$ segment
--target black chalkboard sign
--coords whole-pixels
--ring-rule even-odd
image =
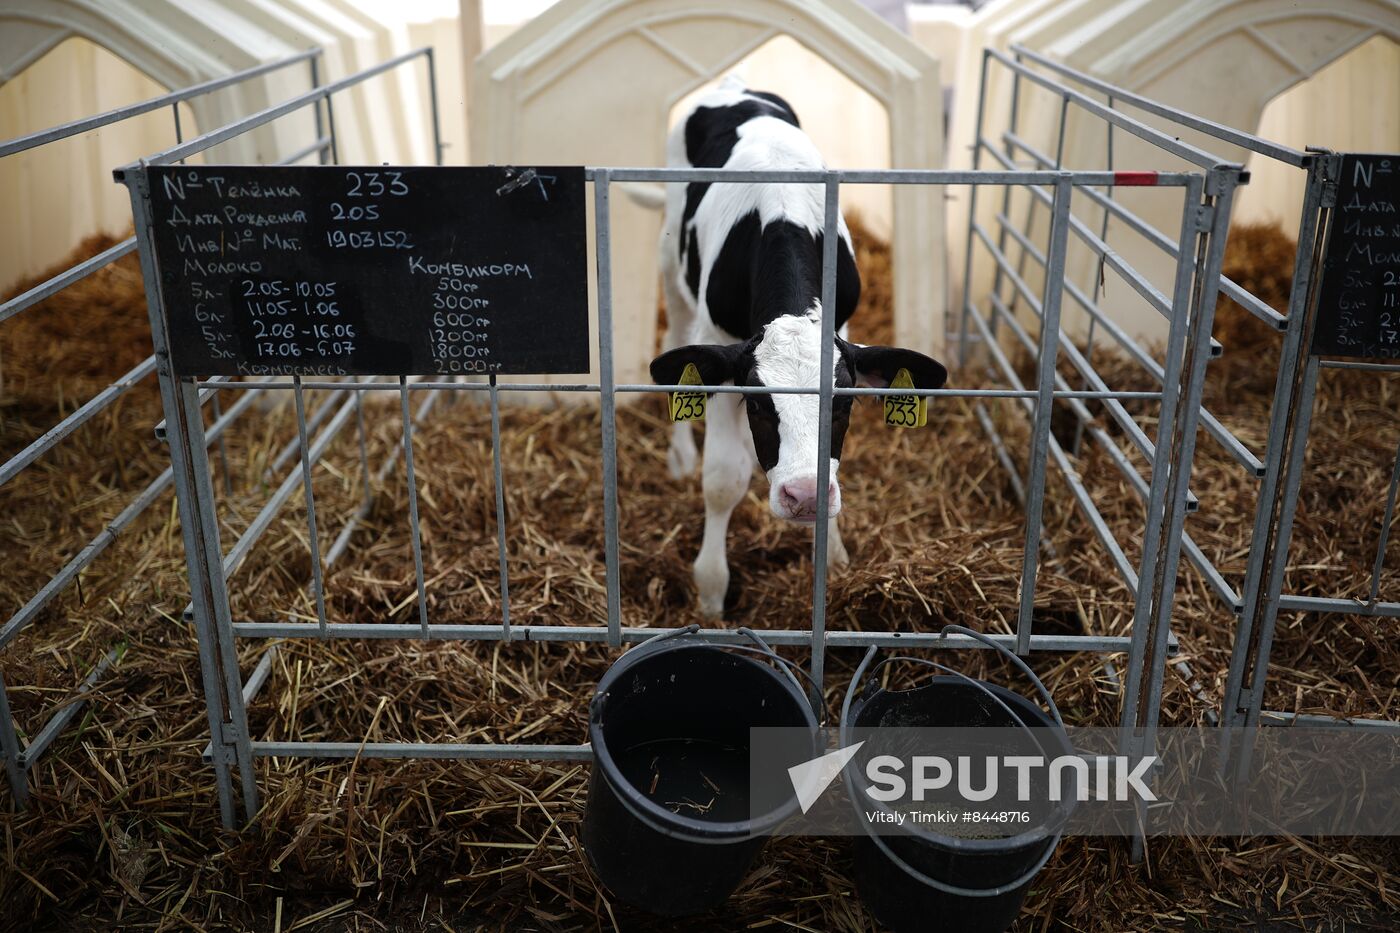
[[[1345,154],[1342,159],[1336,200],[1326,245],[1312,353],[1376,359],[1400,359],[1400,155],[1374,154]]]
[[[582,167],[353,167],[169,166],[149,168],[155,250],[174,369],[176,375],[417,375],[586,373],[589,369],[587,265],[584,176]]]

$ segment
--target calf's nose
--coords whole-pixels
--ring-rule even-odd
[[[796,478],[783,482],[780,487],[780,502],[789,517],[796,518],[815,518],[817,513],[818,483],[816,476]],[[834,506],[836,499],[836,486],[831,482],[828,487],[828,506]]]

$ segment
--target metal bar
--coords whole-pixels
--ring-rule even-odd
[[[829,171],[834,171],[841,184],[952,185],[1030,185],[1055,182],[1064,172],[1021,170],[901,169],[875,170],[747,170],[715,168],[585,167],[585,180],[595,180],[598,172],[607,171],[612,182],[700,182],[723,183],[821,184]],[[1071,183],[1077,187],[1119,185],[1126,184],[1121,174],[1102,171],[1070,171]],[[1136,181],[1134,185],[1149,187],[1186,187],[1192,178],[1199,177],[1200,172],[1155,172],[1149,180]]]
[[[8,697],[8,691],[3,676],[3,671],[0,671],[0,757],[3,757],[8,778],[17,809],[28,809],[29,795],[26,770],[22,763],[20,742]]]
[[[435,54],[432,46],[427,46],[425,50],[426,66],[429,89],[434,163],[439,166],[443,164],[443,152],[444,146],[441,136],[437,82],[435,72]]]
[[[201,473],[207,485],[208,471],[205,442],[193,443],[193,438],[203,434],[202,420],[195,431],[182,400],[187,390],[197,398],[196,391],[177,382],[169,366],[169,350],[152,239],[153,216],[149,198],[149,177],[144,170],[132,174],[128,187],[137,240],[144,246],[139,252],[163,406],[171,433],[172,471],[192,597],[192,620],[195,626],[210,735],[219,747],[213,760],[222,824],[233,829],[235,819],[231,771],[232,759],[225,744],[224,717],[236,715],[227,702],[221,676],[222,653],[219,623],[215,622],[221,600],[227,621],[227,591],[219,558],[217,518],[209,528],[213,501],[196,499]],[[256,812],[256,800],[250,812]]]
[[[218,460],[225,494],[229,497],[233,496],[232,477],[228,464],[226,444],[222,434],[216,438],[211,438],[206,430],[206,439],[217,445]],[[216,424],[224,417],[218,393],[215,393],[211,401],[211,424]]]
[[[1105,406],[1140,451],[1150,459],[1155,449],[1153,444],[1125,407],[1113,397],[1105,397]],[[1020,275],[1010,270],[1008,261],[1004,254],[993,249],[985,231],[980,226],[976,225],[979,236],[992,252],[993,258],[1000,267],[1005,267],[1008,278],[1019,293],[1026,297],[1027,304],[1038,318],[1042,316],[1041,301],[1035,297]],[[1107,393],[1112,392],[1093,368],[1090,362],[1084,359],[1072,342],[1061,333],[1061,341],[1067,356],[1075,367],[1091,384],[1095,391]],[[991,296],[995,308],[1010,319],[1010,313],[995,294]],[[1059,380],[1065,391],[1070,391],[1067,382]],[[1086,408],[1083,413],[1088,416]]]
[[[1070,222],[1071,228],[1079,239],[1099,258],[1101,264],[1113,269],[1117,275],[1136,291],[1156,310],[1165,317],[1170,316],[1170,301],[1155,286],[1124,260],[1099,237],[1093,233],[1083,221],[1071,213]],[[1048,205],[1051,201],[1051,195],[1040,186],[1028,185],[1028,189],[1033,196]],[[1212,339],[1210,346],[1212,356],[1220,356],[1224,348]],[[995,149],[988,149],[993,156],[1009,165],[1011,161]],[[986,232],[982,231],[981,235],[985,238]]]
[[[270,675],[271,665],[279,650],[277,644],[272,644],[264,653],[258,664],[243,686],[242,696],[245,706],[251,703]],[[213,742],[206,744],[201,756],[206,763],[213,760]]]
[[[1155,749],[1170,632],[1170,622],[1186,513],[1185,507],[1206,366],[1209,360],[1213,319],[1235,180],[1221,171],[1214,181],[1221,193],[1203,201],[1203,184],[1188,188],[1183,208],[1178,263],[1174,286],[1164,388],[1180,386],[1180,393],[1164,393],[1148,503],[1142,562],[1143,578],[1151,573],[1150,584],[1140,587],[1134,607],[1133,642],[1122,712],[1120,750],[1132,756],[1150,755]],[[1131,858],[1137,862],[1145,856],[1145,835],[1138,831],[1131,841]],[[1145,803],[1137,804],[1140,825]],[[1200,210],[1213,204],[1213,214]]]
[[[821,275],[821,347],[819,357],[818,436],[817,459],[817,508],[813,540],[813,575],[810,686],[812,706],[818,720],[824,719],[824,680],[828,570],[827,563],[831,516],[831,428],[834,380],[837,258],[839,207],[839,181],[835,173],[828,173],[824,186],[823,231]]]
[[[596,169],[594,175],[595,213],[595,245],[596,249],[600,399],[606,590],[609,643],[614,646],[620,645],[621,617],[619,571],[616,471],[616,433],[612,305],[610,187],[613,173],[608,169]]]
[[[1138,587],[1138,576],[1131,566],[1117,541],[1061,447],[1052,435],[1049,448],[1072,494],[1084,513],[1101,544],[1105,547],[1127,586],[1135,594]],[[974,309],[970,316],[980,329],[990,353],[1002,372],[1003,376],[1010,384],[1018,386],[1022,384],[1014,369],[999,345],[993,338],[985,320]],[[1022,401],[1029,416],[1034,417],[1029,398]],[[1032,634],[1032,651],[1039,636]],[[1019,476],[1014,469],[1009,473],[1019,482]],[[994,438],[994,445],[1000,441]]]
[[[983,403],[979,402],[974,405],[975,414],[993,446],[997,458],[1012,486],[1014,493],[1024,508],[1025,496],[1024,483],[1000,434],[996,429]]]
[[[42,727],[21,755],[21,763],[26,771],[34,767],[51,744],[86,705],[87,697],[97,682],[122,653],[120,648],[113,648],[104,655],[82,681],[75,696],[65,703]]]
[[[1092,364],[1093,352],[1097,319],[1086,307],[1084,309],[1089,318],[1085,336],[1084,358]],[[1113,124],[1105,124],[1106,142],[1106,153],[1105,168],[1112,171],[1115,166]],[[1096,273],[1093,277],[1090,300],[1095,306],[1098,302],[1104,278],[1104,262],[1100,257]],[[1103,242],[1107,243],[1111,212],[1105,207],[1101,219],[1099,237]],[[1085,424],[1081,423],[1076,426],[1074,442],[1074,452],[1078,454]],[[1114,109],[1114,100],[1111,95],[1106,97],[1105,106]],[[1112,186],[1106,189],[1110,201],[1115,190]],[[1089,388],[1089,382],[1086,377],[1084,387]],[[1098,193],[1086,188],[1086,192]]]
[[[1284,467],[1282,505],[1274,530],[1273,553],[1267,567],[1267,575],[1259,580],[1261,610],[1253,634],[1256,640],[1251,668],[1241,672],[1250,678],[1239,685],[1240,702],[1247,706],[1244,722],[1246,728],[1256,725],[1262,703],[1277,614],[1282,605],[1281,589],[1286,569],[1292,529],[1306,456],[1306,449],[1319,370],[1316,357],[1308,356],[1303,368],[1301,384],[1297,392],[1293,434],[1286,450],[1286,463]],[[1240,768],[1247,768],[1252,749],[1242,749]]]
[[[323,631],[326,623],[321,555],[313,489],[311,460],[308,454],[307,431],[303,394],[299,376],[293,376],[293,383],[301,466],[301,475],[307,514],[309,547],[313,573],[313,594],[318,622]]]
[[[1298,595],[1280,595],[1277,601],[1279,610],[1344,613],[1368,617],[1400,618],[1400,602],[1390,601],[1381,601],[1369,602],[1356,599],[1317,597]]]
[[[1222,717],[1226,725],[1238,725],[1248,716],[1243,695],[1246,675],[1253,666],[1253,654],[1258,647],[1256,626],[1267,626],[1268,594],[1279,590],[1264,591],[1261,586],[1272,578],[1272,564],[1280,559],[1277,555],[1277,525],[1285,506],[1278,496],[1301,409],[1298,394],[1304,381],[1303,348],[1312,331],[1307,316],[1325,242],[1320,235],[1327,219],[1322,205],[1330,176],[1337,167],[1334,159],[1320,158],[1310,162],[1302,207],[1285,334],[1281,348],[1265,454],[1268,467],[1261,481],[1242,593],[1245,603],[1235,634],[1222,704]],[[1306,396],[1305,406],[1311,408],[1311,395]]]
[[[680,391],[702,391],[708,394],[776,394],[817,395],[820,391],[814,387],[653,384],[619,384],[612,387],[615,393],[663,394]],[[1038,392],[1030,390],[944,388],[940,389],[901,389],[899,394],[949,398],[1038,398]],[[1162,392],[1118,390],[1107,391],[1055,391],[1055,399],[1118,399],[1161,400]],[[508,384],[499,384],[500,392],[533,392],[600,393],[601,386],[582,384]],[[399,391],[398,383],[367,382],[354,384],[303,380],[302,387],[307,390],[370,391]],[[408,391],[490,392],[488,383],[419,382],[408,384]],[[890,394],[887,388],[849,387],[834,387],[833,396],[879,397]],[[248,387],[259,390],[292,390],[292,383],[278,382],[265,384],[245,383],[215,383],[221,389],[235,391]],[[201,381],[200,385],[214,384]]]
[[[269,644],[258,662],[258,667],[253,668],[253,673],[248,675],[248,681],[244,686],[244,706],[249,705],[267,681],[267,675],[272,674],[272,668],[273,658],[277,657],[277,644]],[[207,742],[200,757],[206,762],[214,761],[214,742]]]
[[[330,138],[325,136],[321,107],[318,103],[313,105],[313,111],[314,129],[318,142],[324,137],[329,146]],[[314,89],[320,86],[320,73],[317,59],[313,58],[310,62],[310,87]],[[322,165],[326,164],[326,148],[320,148],[318,162]]]
[[[271,666],[278,653],[278,646],[273,644],[263,655],[244,685],[242,693],[245,703],[251,702],[268,678],[271,671]]]
[[[490,403],[494,490],[497,530],[498,555],[501,595],[503,640],[510,642],[510,604],[508,563],[506,533],[506,512],[504,499],[499,400],[496,388],[496,375],[489,376],[491,389],[489,397]]]
[[[1014,130],[1019,124],[1021,85],[1021,76],[1013,72],[1010,108],[1007,124]],[[999,296],[1003,277],[1003,270],[999,265],[994,268],[993,284],[991,294]],[[1011,204],[1012,186],[1005,186],[1002,190],[1002,213],[1009,213]],[[996,335],[998,322],[994,316],[989,322],[991,333]],[[998,247],[1005,248],[1005,237],[998,237]],[[976,215],[970,215],[970,222],[976,223]],[[984,50],[984,64],[990,61]],[[1026,220],[1028,229],[1030,220],[1029,213]],[[972,287],[970,278],[965,287]],[[1015,171],[1016,166],[1006,166]],[[974,154],[979,152],[974,145]],[[1026,209],[1030,211],[1030,204]]]
[[[466,744],[395,742],[319,742],[264,741],[252,743],[254,754],[260,757],[329,759],[426,759],[445,760],[582,761],[591,761],[592,754],[590,745],[562,745]]]
[[[1069,101],[1068,97],[1062,95],[1059,109],[1056,154],[1055,160],[1050,167],[1057,171],[1063,171],[1063,154],[1065,139]],[[1032,227],[1036,198],[1029,198],[1027,205],[1027,211],[1025,228],[1028,232]],[[1018,256],[1017,274],[1024,277],[1027,256],[1024,251]],[[1001,248],[1005,249],[1005,231],[999,233],[998,243]],[[1011,308],[1015,309],[1017,295],[1013,294]]]
[[[327,93],[324,98],[329,140],[330,163],[337,166],[340,162],[338,148],[338,137],[336,132],[331,94]]]
[[[406,473],[412,551],[413,555],[421,635],[426,640],[429,636],[429,623],[426,599],[426,588],[422,552],[422,540],[419,516],[417,486],[413,450],[413,421],[410,415],[406,378],[400,376],[400,402],[402,425],[402,440]]]
[[[1380,530],[1369,593],[1369,602],[1374,603],[1379,596],[1380,579],[1384,564],[1389,537],[1394,517],[1397,497],[1397,488],[1400,488],[1400,445],[1397,445],[1396,456],[1388,491],[1386,503]]]
[[[1209,226],[1204,235],[1191,304],[1193,312],[1183,368],[1186,375],[1185,398],[1175,414],[1169,497],[1166,503],[1169,528],[1165,546],[1165,555],[1156,568],[1157,605],[1152,623],[1152,646],[1147,658],[1150,665],[1147,702],[1142,705],[1139,725],[1144,726],[1143,747],[1153,748],[1159,715],[1169,628],[1175,593],[1175,584],[1183,542],[1187,485],[1193,460],[1212,329],[1234,195],[1239,178],[1225,170],[1217,176],[1218,191],[1214,196]]]
[[[361,469],[362,489],[361,509],[366,511],[372,506],[373,496],[368,449],[368,433],[364,415],[363,392],[357,391],[354,396],[358,451]]]
[[[154,480],[90,541],[22,607],[0,628],[0,649],[6,647],[23,629],[37,618],[41,611],[107,548],[127,526],[159,497],[172,484],[173,472],[168,468]]]
[[[265,480],[280,472],[287,463],[302,450],[303,442],[302,431],[298,431],[297,436],[288,441],[277,454],[271,463],[264,468],[263,475]],[[342,402],[333,396],[326,399],[311,415],[306,421],[306,434],[315,431]],[[355,393],[351,398],[358,399],[361,393]]]
[[[1385,363],[1324,359],[1319,361],[1321,367],[1327,369],[1337,369],[1391,373],[1400,372],[1400,363]]]
[[[974,639],[956,635],[944,636],[936,632],[869,632],[833,630],[826,635],[830,647],[858,647],[881,646],[971,648],[986,647]],[[566,642],[607,643],[611,635],[605,626],[514,625],[511,639],[520,642]],[[1124,652],[1131,647],[1127,636],[1070,636],[1033,634],[1032,651],[1082,652]],[[420,629],[415,623],[334,623],[328,624],[331,638],[397,639],[414,637]],[[234,622],[234,634],[246,638],[318,638],[320,630],[315,623],[277,622]],[[497,624],[438,624],[431,625],[431,638],[447,641],[501,641],[501,627]],[[808,629],[764,630],[763,637],[772,644],[806,647],[812,636]],[[701,628],[691,638],[726,643],[746,643],[746,636],[734,630]],[[620,634],[624,643],[638,643],[661,634],[674,633],[674,628],[644,627],[623,627]],[[1014,647],[1015,635],[989,634],[994,641],[1006,647]],[[1168,646],[1174,653],[1178,647],[1174,635]]]
[[[10,318],[137,249],[134,235],[42,282],[13,298],[0,304],[0,323]]]
[[[308,60],[314,61],[323,51],[316,47],[272,62],[265,63],[154,98],[73,121],[0,143],[0,157],[6,156],[77,135],[167,106],[176,104]]]
[[[986,103],[986,89],[989,60],[984,48],[979,75],[975,139],[982,137]],[[964,299],[959,318],[958,336],[959,340],[958,357],[959,366],[967,366],[968,304]],[[969,224],[964,260],[963,288],[965,299],[967,290],[971,288],[973,267],[972,229]],[[976,220],[978,186],[971,186],[969,193],[969,217],[970,223]],[[981,148],[974,145],[972,155],[972,169],[977,172],[981,167]],[[1003,194],[1004,207],[1009,196],[1010,188],[1005,188]],[[1013,102],[1012,119],[1015,120],[1015,106]]]
[[[141,380],[155,371],[156,363],[154,356],[150,356],[90,399],[10,459],[0,466],[0,487],[12,479],[41,455],[56,445],[93,417],[104,410]]]
[[[1150,483],[1140,576],[1149,580],[1148,584],[1139,587],[1135,601],[1132,642],[1121,714],[1121,751],[1131,754],[1138,753],[1148,718],[1143,708],[1144,676],[1149,676],[1146,666],[1156,634],[1157,587],[1166,582],[1163,557],[1165,529],[1169,521],[1168,493],[1175,442],[1182,440],[1173,436],[1179,393],[1167,391],[1163,398]],[[1201,203],[1203,185],[1199,182],[1186,190],[1179,239],[1181,256],[1194,258],[1178,263],[1175,277],[1173,308],[1182,308],[1182,313],[1171,315],[1166,360],[1164,386],[1182,386],[1187,353],[1187,333],[1193,322],[1189,314],[1196,253],[1190,246],[1198,240],[1195,207]],[[1149,698],[1153,695],[1149,685],[1146,693]]]
[[[287,474],[278,488],[244,531],[223,559],[222,564],[225,577],[231,576],[241,564],[257,541],[267,529],[280,509],[294,492],[300,479],[299,470],[294,469]],[[311,460],[318,461],[330,443],[343,427],[353,409],[353,400],[346,400],[337,414],[312,444],[308,455]]]
[[[988,48],[988,53],[1011,70],[1018,72],[1031,81],[1057,94],[1062,93],[1083,109],[1167,152],[1203,168],[1214,168],[1218,166],[1241,167],[1234,163],[1171,136],[1116,110],[1104,106],[1080,93],[1067,88],[1017,62],[998,50]]]
[[[1038,398],[1035,404],[1032,448],[1027,478],[1026,533],[1023,554],[1017,634],[1017,654],[1029,652],[1043,515],[1043,507],[1053,402],[1060,333],[1060,312],[1062,301],[1070,201],[1073,190],[1066,181],[1057,182],[1052,217],[1045,289],[1042,301],[1041,327],[1038,360]]]
[[[373,499],[372,494],[347,521],[327,554],[325,563],[328,568],[334,564],[348,547],[351,538],[361,521],[368,517],[372,508]],[[389,449],[374,476],[374,483],[382,484],[395,464],[402,448],[401,443]],[[414,424],[419,424],[438,398],[437,394],[430,394],[420,403],[418,411],[414,415]],[[371,486],[367,479],[365,486],[367,494]]]
[[[1100,322],[1110,334],[1150,374],[1159,382],[1165,381],[1163,368],[1074,284],[1066,281],[1065,287],[1078,304],[1089,314],[1091,323]],[[1230,455],[1256,478],[1264,474],[1264,464],[1207,409],[1203,407],[1199,415],[1206,430]],[[1152,458],[1153,446],[1145,433],[1120,402],[1109,401],[1106,406],[1145,456]],[[1093,369],[1092,362],[1066,339],[1064,345],[1067,356],[1085,379],[1087,385],[1103,391],[1111,391]],[[997,220],[1002,229],[1009,231],[1023,251],[1022,255],[1030,254],[1042,268],[1046,263],[1045,258],[1021,232],[1015,228],[1004,214],[997,214]],[[1033,309],[1038,307],[1019,274],[1011,279],[1018,291],[1026,296]],[[989,238],[985,230],[976,224],[979,237],[990,247]],[[994,251],[993,257],[999,265],[1008,262],[1003,253]],[[1187,500],[1193,512],[1199,503],[1193,493]]]
[[[1235,613],[1241,612],[1243,605],[1242,600],[1211,561],[1189,535],[1184,534],[1183,547],[1190,561],[1204,577],[1209,587]],[[1132,466],[1121,450],[1101,428],[1089,427],[1090,434],[1107,453],[1125,478],[1146,503],[1149,497],[1148,485]]]
[[[1165,234],[1110,196],[1116,187],[1109,185],[1106,194],[1089,187],[1084,188],[1085,195],[1105,210],[1104,230],[1100,235],[1101,240],[1106,237],[1106,224],[1108,214],[1121,219],[1132,229],[1174,259],[1179,259],[1175,243]],[[1278,330],[1284,330],[1285,320],[1283,315],[1227,277],[1221,275],[1221,289],[1230,297],[1261,320]],[[1013,132],[1006,132],[1002,137],[1010,147],[1020,149],[1042,166],[1052,167],[1053,163],[1045,154]],[[984,139],[981,144],[990,146]]]
[[[308,104],[358,84],[401,65],[424,53],[426,49],[420,48],[402,54],[327,85],[316,88],[194,138],[185,143],[149,156],[140,163],[131,163],[114,170],[114,179],[124,182],[126,174],[136,171],[143,165],[163,165],[182,160],[302,108]]]
[[[1304,166],[1309,156],[1305,153],[1200,117],[1128,91],[1058,62],[1021,44],[1011,44],[1010,49],[1020,57],[1028,58],[1035,63],[1085,86],[1120,99],[1140,109],[1184,126],[1190,127],[1220,140],[1295,166]]]
[[[222,683],[222,693],[227,721],[221,721],[214,735],[226,748],[231,746],[239,770],[245,821],[252,821],[259,810],[259,793],[252,759],[246,712],[239,693],[241,683],[229,609],[227,584],[221,568],[219,529],[207,455],[208,440],[205,435],[198,392],[191,380],[178,380],[175,384],[180,426],[171,436],[172,463],[176,447],[184,447],[190,474],[183,476],[177,468],[175,475],[177,500],[190,501],[196,514],[201,580],[205,593],[194,598],[196,622],[203,610],[207,612],[212,629]],[[191,579],[191,591],[196,591],[197,584]]]
[[[1351,728],[1396,733],[1400,733],[1400,724],[1394,721],[1356,718],[1345,718],[1277,711],[1262,711],[1259,724],[1266,726],[1291,726]]]

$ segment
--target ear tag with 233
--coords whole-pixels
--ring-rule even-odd
[[[705,420],[706,395],[702,392],[671,392],[669,396],[669,420],[674,423]],[[694,363],[687,363],[678,382],[681,385],[699,385],[704,384]]]
[[[927,423],[928,397],[912,395],[886,395],[883,399],[884,420],[887,426],[902,428],[924,427]],[[889,385],[893,389],[915,389],[909,369],[901,368]]]

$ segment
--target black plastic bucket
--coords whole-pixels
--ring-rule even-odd
[[[749,728],[760,727],[805,728],[808,737],[782,753],[794,765],[820,754],[818,724],[801,686],[789,671],[755,658],[755,653],[786,665],[758,636],[748,633],[762,649],[707,643],[691,637],[694,627],[645,643],[625,653],[600,681],[591,706],[589,734],[594,756],[583,826],[583,845],[599,878],[621,901],[662,916],[682,916],[705,912],[721,905],[745,877],[772,830],[798,808],[795,794],[754,803],[749,796]]]
[[[1012,836],[985,838],[950,835],[910,820],[893,831],[885,823],[878,834],[864,814],[890,810],[890,806],[867,795],[865,782],[857,778],[867,756],[859,756],[848,765],[843,777],[864,832],[855,838],[854,872],[857,891],[878,922],[896,933],[930,930],[930,925],[963,933],[1001,933],[1014,922],[1033,878],[1052,856],[1074,802],[1072,793],[1053,805],[1042,801],[1030,829]],[[888,658],[931,666],[948,673],[911,690],[891,691],[879,688],[874,674],[862,683],[876,649],[872,648],[856,672],[842,711],[842,748],[859,739],[858,730],[875,727],[928,728],[984,727],[1025,729],[1047,757],[1074,754],[1058,712],[1043,685],[1019,658],[977,633],[954,625],[943,630],[976,637],[1007,655],[1030,677],[1050,710],[1048,714],[1029,700],[1000,686],[969,678],[940,665],[914,658]]]

